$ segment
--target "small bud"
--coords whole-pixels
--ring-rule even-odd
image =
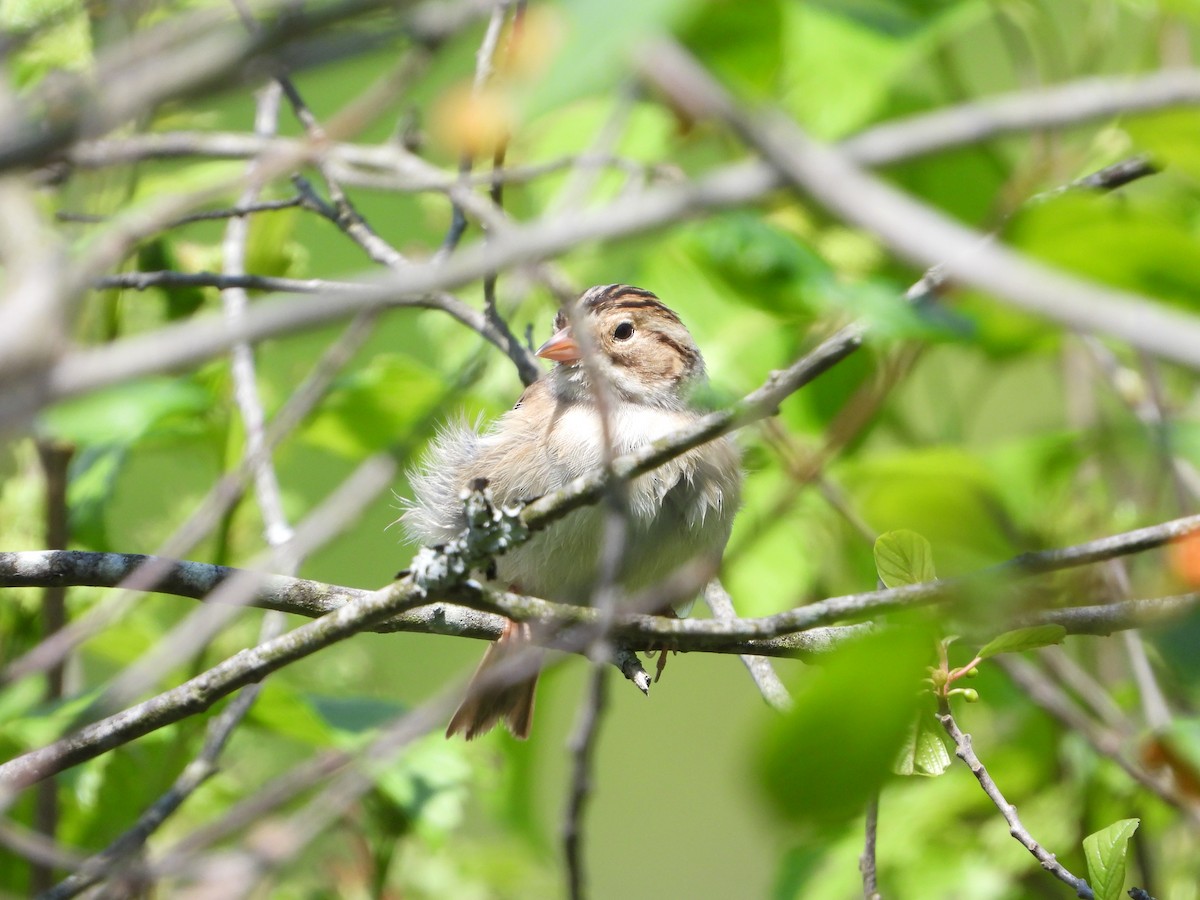
[[[973,689],[963,689],[962,694],[964,700],[969,703],[974,703],[979,701],[979,692]]]
[[[965,676],[971,678],[977,677],[979,673],[979,670],[977,666],[973,666],[965,672]]]

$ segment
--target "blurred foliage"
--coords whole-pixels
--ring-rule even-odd
[[[970,572],[1020,553],[1163,521],[1196,507],[1172,477],[1167,454],[1200,466],[1200,406],[1195,375],[1066,332],[968,291],[915,311],[898,301],[919,274],[895,263],[872,238],[783,192],[759,204],[569,254],[557,262],[577,286],[621,280],[654,289],[691,327],[709,365],[714,405],[742,395],[854,317],[871,323],[868,347],[786,402],[776,423],[741,433],[748,479],[723,578],[743,615],[768,614],[832,595],[921,580]],[[967,769],[951,759],[923,683],[938,638],[1018,609],[1103,601],[1115,595],[1101,575],[1074,572],[1013,593],[980,590],[956,620],[930,615],[844,649],[821,667],[778,662],[797,703],[785,717],[769,713],[736,659],[697,654],[678,657],[649,701],[617,683],[598,749],[585,852],[594,897],[861,897],[862,805],[880,787],[878,866],[883,896],[996,900],[1067,895],[1016,842]],[[1007,91],[1098,75],[1142,73],[1195,55],[1200,17],[1193,3],[1109,0],[855,0],[851,2],[550,0],[530,4],[525,45],[501,70],[490,126],[510,130],[509,165],[538,164],[589,152],[607,131],[625,167],[599,169],[581,203],[595,207],[643,184],[695,174],[746,155],[732,137],[634,89],[626,59],[644,37],[669,29],[748,102],[778,106],[818,137],[834,141],[883,121]],[[373,790],[262,890],[273,897],[536,897],[560,895],[559,831],[570,765],[562,749],[582,695],[583,667],[574,660],[544,675],[534,736],[525,746],[497,734],[469,746],[430,735],[370,772]],[[1013,136],[892,166],[883,174],[921,199],[1058,267],[1192,311],[1200,310],[1200,112],[1133,115],[1050,133]],[[153,553],[196,509],[218,477],[238,465],[245,441],[224,360],[181,374],[143,379],[56,406],[38,420],[36,433],[75,445],[68,496],[73,548]],[[955,713],[1030,832],[1076,874],[1150,887],[1160,900],[1200,898],[1200,849],[1189,821],[1032,703],[988,660],[973,683],[981,702]],[[288,517],[299,522],[369,454],[387,450],[411,467],[442,420],[493,416],[510,407],[521,388],[509,361],[437,311],[390,311],[313,412],[274,452]],[[221,770],[165,825],[150,853],[225,815],[240,800],[323,749],[361,747],[385,725],[468,672],[481,648],[467,641],[412,635],[361,635],[273,676],[224,755]],[[206,716],[159,731],[70,771],[58,781],[61,841],[86,852],[103,848],[159,796],[202,745]],[[195,608],[191,601],[149,594],[71,660],[66,698],[47,702],[37,678],[0,687],[0,756],[51,740],[114,678]],[[80,70],[124,35],[207,4],[2,0],[0,26],[14,40],[3,62],[16,91]],[[389,140],[399,119],[417,124],[423,156],[449,173],[483,126],[463,104],[484,26],[478,23],[439,48],[426,71],[356,139]],[[78,172],[38,193],[43,209],[104,216],[145,209],[162,197],[224,183],[242,163],[178,159]],[[1200,791],[1197,718],[1181,713],[1165,732],[1150,734],[1122,640],[1067,637],[1061,649],[1104,681],[1144,764]],[[254,274],[336,279],[368,271],[368,259],[328,221],[302,210],[255,215],[246,262]],[[412,554],[393,528],[399,502],[381,496],[347,532],[304,562],[302,576],[359,587],[384,585]],[[97,344],[216,311],[216,291],[192,288],[93,293],[81,307],[76,340]],[[351,198],[381,236],[415,259],[433,254],[451,221],[444,195],[350,189]],[[28,437],[0,446],[0,550],[43,547],[42,475]],[[326,122],[412,48],[400,37],[295,76],[318,119]],[[257,350],[261,396],[273,416],[341,329],[335,325],[263,343]],[[1175,710],[1200,706],[1199,619],[1144,632],[1153,665]],[[121,132],[252,130],[253,91],[233,86],[218,96],[174,103]],[[219,270],[222,222],[196,222],[168,230],[139,246],[124,268]],[[243,499],[188,557],[238,565],[263,550],[262,524],[252,499]],[[1109,195],[1033,196],[1136,152],[1150,152],[1167,170]],[[555,302],[546,290],[502,274],[498,307],[518,335],[547,336]],[[39,640],[39,592],[7,590],[0,608],[0,654],[13,660]],[[505,190],[505,208],[522,221],[557,207],[578,174],[561,169]],[[1161,552],[1128,560],[1128,592],[1145,597],[1196,588]],[[254,641],[260,614],[243,613],[193,666],[181,663],[155,687],[173,685]],[[1047,631],[1004,635],[986,653],[1025,652],[1063,638]],[[26,893],[29,867],[0,850],[0,891]],[[77,255],[96,245],[105,225],[62,224]],[[73,617],[106,603],[112,592],[80,587],[68,593]],[[26,793],[8,815],[28,826],[34,803]],[[877,566],[872,541],[885,531],[889,564]],[[980,645],[952,644],[953,663],[965,664]],[[818,482],[800,476],[829,451]],[[281,133],[303,131],[285,112]],[[283,179],[269,196],[291,196]]]

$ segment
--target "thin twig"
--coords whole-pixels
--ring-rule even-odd
[[[310,201],[304,196],[298,195],[287,199],[263,201],[199,212],[180,217],[163,225],[164,230],[204,221],[209,221],[241,217],[263,212],[281,211],[306,206]],[[57,211],[54,217],[60,221],[83,224],[99,224],[109,221],[109,216],[104,215],[63,211]]]
[[[593,761],[601,723],[607,704],[607,669],[597,665],[592,667],[586,700],[580,710],[579,719],[568,745],[572,760],[572,771],[567,805],[564,818],[562,837],[567,875],[568,895],[572,900],[583,900],[587,895],[586,875],[583,854],[584,812],[593,787],[592,780]]]
[[[864,900],[883,900],[878,888],[876,860],[877,826],[880,795],[876,791],[868,800],[865,813],[864,836],[864,848],[859,860],[859,867],[862,878]]]
[[[742,654],[740,658],[750,675],[766,703],[777,711],[783,712],[791,708],[792,702],[791,696],[779,677],[771,663],[766,657],[746,654]],[[737,617],[732,599],[718,579],[714,579],[704,588],[704,599],[715,619],[722,621],[730,621]]]
[[[1131,78],[1095,78],[1008,94],[875,125],[839,144],[842,150],[861,166],[885,166],[986,141],[1007,134],[1075,126],[1117,115],[1195,105],[1200,101],[1200,78],[1194,70],[1178,70]],[[157,158],[205,157],[219,159],[241,159],[260,155],[291,140],[259,141],[246,134],[223,132],[163,132],[77,142],[66,151],[69,164],[83,168],[98,168]],[[339,165],[359,172],[392,173],[394,189],[445,191],[462,180],[455,173],[437,170],[437,178],[414,174],[406,165],[413,155],[392,144],[369,146],[333,142],[327,147],[328,158]],[[578,165],[610,165],[635,174],[646,170],[645,164],[616,157],[568,157],[505,171],[507,183],[522,183]],[[1132,172],[1154,163],[1143,159],[1120,164]],[[489,184],[489,174],[471,175],[470,184]],[[1105,176],[1111,183],[1120,179],[1120,169]],[[773,178],[764,191],[779,185]],[[761,163],[764,175],[769,167]]]
[[[74,453],[72,446],[45,439],[35,442],[45,481],[45,538],[47,548],[67,549],[69,538],[67,490],[68,486],[68,468]],[[33,830],[52,842],[56,839],[59,816],[57,779],[49,779],[39,784],[34,805]],[[42,638],[47,638],[62,629],[66,623],[66,586],[45,586],[41,604]],[[64,695],[65,664],[61,662],[48,670],[44,700],[49,704],[57,704]],[[54,868],[36,859],[31,869],[30,886],[35,893],[44,890],[54,882]]]
[[[1007,801],[974,751],[970,735],[963,733],[955,720],[945,697],[938,697],[938,719],[956,746],[956,755],[966,764],[1008,824],[1011,836],[1024,846],[1038,861],[1044,869],[1072,888],[1081,900],[1094,900],[1093,891],[1084,879],[1075,876],[1059,863],[1054,855],[1041,846],[1021,823],[1015,806]]]

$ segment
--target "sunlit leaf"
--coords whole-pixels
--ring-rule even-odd
[[[190,379],[158,377],[137,380],[109,389],[58,404],[44,414],[41,424],[46,432],[61,441],[82,445],[129,446],[156,431],[182,424],[189,426],[194,425],[194,418],[208,408],[211,398],[207,391]]]
[[[108,551],[109,547],[105,515],[119,475],[128,454],[126,447],[99,446],[85,448],[73,458],[69,468],[69,484],[67,497],[71,535],[74,541],[99,551]]]
[[[908,530],[898,530],[884,533],[875,540],[874,553],[878,577],[888,589],[936,580],[931,546],[928,540],[918,533]]]
[[[1086,837],[1082,843],[1087,864],[1089,881],[1097,900],[1117,900],[1121,897],[1125,879],[1128,840],[1137,829],[1141,819],[1132,818],[1120,820]]]
[[[471,767],[465,762],[463,744],[445,741],[440,734],[414,744],[395,764],[388,766],[379,774],[377,784],[380,792],[403,810],[408,818],[428,837],[443,836],[462,822],[471,778]]]
[[[811,313],[818,297],[829,290],[835,276],[828,263],[795,236],[759,216],[742,213],[728,213],[711,221],[695,225],[687,232],[689,249],[702,264],[742,293],[748,300],[776,315]]]
[[[707,3],[695,5],[696,13],[684,28],[684,38],[690,49],[725,82],[738,91],[753,96],[765,94],[779,77],[785,45],[782,11],[780,0],[759,0],[753,3],[746,3],[739,0],[711,0]]]
[[[857,512],[877,530],[912,529],[938,547],[938,570],[941,577],[979,568],[1010,557],[1019,549],[1013,539],[1013,523],[1008,519],[1004,503],[993,478],[980,459],[956,448],[919,449],[877,453],[861,457],[844,466],[844,485],[850,490]]]
[[[255,216],[251,221],[246,252],[246,270],[257,274],[272,276],[287,276],[304,269],[307,261],[307,250],[293,238],[298,213],[293,209]]]
[[[771,723],[760,745],[758,765],[766,795],[776,810],[796,824],[827,828],[860,815],[868,798],[886,779],[921,702],[920,688],[933,647],[928,635],[911,631],[869,636],[838,651],[834,658],[817,670],[807,672],[794,691],[794,709]]]
[[[982,660],[1004,653],[1020,652],[1061,643],[1067,634],[1066,630],[1062,625],[1049,624],[1018,629],[1001,634],[987,643],[977,654]]]
[[[11,0],[0,5],[0,26],[6,31],[31,31],[32,38],[23,46],[15,41],[16,51],[9,61],[17,86],[25,86],[35,83],[50,73],[65,71],[84,71],[93,61],[93,47],[88,18],[84,11],[84,4],[76,0]]]
[[[895,762],[894,771],[901,775],[912,775],[935,776],[942,774],[950,765],[952,760],[946,745],[946,735],[931,712],[923,711],[917,717],[910,728],[904,744]]]
[[[417,417],[425,415],[432,401],[445,391],[445,384],[432,372],[409,359],[389,354],[379,354],[361,369],[337,381],[318,413],[303,431],[304,440],[347,457],[357,459],[395,443],[406,434],[406,427]]]
[[[276,734],[308,745],[321,747],[333,744],[331,729],[304,696],[277,679],[267,680],[247,718],[247,722]]]
[[[1195,254],[1195,238],[1190,221],[1178,221],[1161,210],[1122,202],[1117,197],[1075,192],[1050,202],[1029,207],[1011,226],[1010,241],[1043,260],[1089,278],[1191,308],[1195,311],[1200,290],[1200,255]]]
[[[1185,173],[1194,181],[1200,182],[1200,149],[1196,145],[1194,137],[1200,124],[1200,113],[1193,109],[1159,111],[1141,116],[1133,117],[1123,123],[1123,130],[1130,135],[1138,149],[1149,154],[1160,165],[1170,166]]]

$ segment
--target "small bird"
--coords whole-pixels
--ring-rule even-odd
[[[410,475],[415,496],[401,518],[410,537],[427,546],[445,544],[467,526],[461,496],[464,487],[480,477],[486,479],[498,506],[514,506],[556,490],[604,462],[604,427],[592,380],[596,372],[608,382],[608,426],[612,457],[628,454],[695,421],[702,413],[691,404],[695,392],[705,381],[705,364],[691,336],[676,314],[651,292],[621,283],[592,287],[579,298],[577,310],[591,340],[578,340],[563,311],[556,316],[553,335],[535,353],[556,363],[551,371],[526,389],[514,407],[482,432],[461,421],[441,429],[419,471]],[[692,450],[629,483],[628,533],[617,581],[626,592],[660,582],[685,563],[698,559],[717,566],[727,541],[740,496],[740,456],[732,439],[721,437]],[[587,604],[596,583],[604,513],[594,506],[573,512],[495,560],[494,584],[521,593],[563,603]],[[517,738],[527,738],[530,728],[536,676],[502,688],[478,689],[474,680],[445,734],[462,733],[468,741],[503,721]],[[531,642],[528,627],[509,621],[499,639],[490,646],[474,678]],[[595,358],[583,363],[584,346],[593,348]]]

